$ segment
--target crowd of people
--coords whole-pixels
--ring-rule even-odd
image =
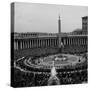
[[[21,87],[36,86],[46,86],[48,85],[48,81],[51,75],[51,72],[50,71],[52,70],[48,69],[38,68],[38,69],[34,67],[30,67],[26,66],[23,64],[23,60],[21,60],[20,63],[17,64],[21,65],[19,66],[25,70],[26,71],[23,71],[17,68],[14,68],[14,77],[13,81],[14,79],[13,83],[14,87]],[[87,65],[87,60],[85,62],[78,64],[75,66],[68,66],[61,69],[56,69],[57,74],[56,76],[58,77],[60,85],[71,84],[78,84],[85,83],[89,80],[87,80],[88,76]],[[87,59],[87,55],[85,54],[82,56],[85,57]]]
[[[45,65],[41,64],[40,63],[39,61],[41,60],[37,60],[41,58],[40,56],[32,57],[30,59],[29,55],[28,57],[26,57],[17,62],[16,61],[17,66],[21,67],[23,69],[33,71],[33,70],[36,71],[46,71],[44,72],[48,71],[49,72],[52,67],[52,65],[50,64]],[[71,64],[68,64],[63,66],[59,66],[55,65],[56,69],[60,70],[64,69],[68,70],[66,69],[75,69],[85,67],[87,66],[87,55],[83,54],[82,57],[85,58],[85,61],[81,62],[81,60],[79,61],[78,59],[78,61],[75,65]],[[68,63],[66,61],[63,63]],[[46,62],[48,63],[47,59]],[[59,62],[55,63],[56,64]],[[45,57],[46,57],[46,56],[45,55]],[[43,63],[44,63],[44,62],[43,61]],[[58,63],[58,65],[59,65],[59,64]],[[49,65],[50,65],[50,66],[49,67]]]
[[[25,56],[43,56],[51,54],[58,53],[58,48],[33,48],[29,49],[19,50],[14,51],[14,60],[18,60],[17,59],[22,57]]]
[[[50,77],[50,71],[52,70],[48,69],[38,68],[33,67],[29,67],[24,64],[23,65],[23,59],[19,61],[21,62],[19,62],[15,63],[17,64],[26,71],[23,71],[19,69],[14,67],[14,71],[13,84],[14,87],[21,87],[36,86],[44,86],[48,85],[48,81]],[[57,73],[57,77],[59,78],[60,84],[60,85],[67,84],[79,84],[88,82],[88,71],[87,58],[88,60],[87,56],[88,58],[87,54],[84,54],[83,57],[85,57],[86,61],[85,59],[85,62],[81,63],[78,63],[74,66],[66,66],[61,69],[56,69]],[[53,52],[57,52],[55,51],[52,52],[52,49],[42,49],[38,48],[37,50],[28,50],[27,54],[26,51],[15,52],[15,54],[14,52],[15,56],[14,60],[16,60],[21,57],[24,56],[26,56],[26,58],[31,56],[31,57],[35,56],[34,57],[33,59],[32,57],[32,63],[36,64],[35,63],[34,59],[38,58],[42,56],[42,57],[47,56],[50,54],[53,54]],[[65,53],[66,52],[75,54],[83,52],[86,52],[86,48],[78,47],[77,45],[77,48],[75,46],[68,48],[69,47],[64,47],[62,51],[63,52]],[[48,53],[49,52],[51,53]]]
[[[57,77],[58,76],[59,77],[61,85],[64,84],[77,84],[86,83],[87,81],[87,69],[83,69],[85,70],[78,70],[66,72],[60,73],[62,72],[58,73]]]
[[[48,81],[50,77],[50,72],[23,72],[15,68],[14,73],[14,86],[17,87],[21,87],[36,86],[47,86],[48,85]],[[88,76],[87,77],[88,74],[87,69],[85,69],[81,70],[83,69],[80,70],[66,71],[57,72],[57,77],[59,78],[60,84],[60,85],[71,84],[78,84],[85,83],[89,80],[87,80]]]
[[[72,53],[70,54],[80,53],[87,52],[87,46],[81,45],[83,46],[77,45],[74,45],[70,46],[65,46],[62,50],[63,53]]]

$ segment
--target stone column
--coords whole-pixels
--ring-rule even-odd
[[[56,46],[56,38],[54,41],[54,46]]]
[[[51,48],[52,46],[52,38],[51,40]]]
[[[70,46],[71,44],[71,37],[70,39]]]
[[[40,40],[41,42],[41,48],[42,46],[42,39]]]
[[[67,38],[65,38],[66,42],[66,46],[67,44]]]
[[[80,44],[81,46],[81,38],[79,38],[79,42],[78,46]]]
[[[29,45],[28,44],[28,40],[27,43],[27,49]]]
[[[83,39],[83,46],[84,44],[84,37]]]
[[[83,45],[83,39],[81,37],[81,45]]]
[[[32,39],[30,40],[31,44],[31,49],[32,47]]]
[[[43,41],[43,45],[45,48],[45,38]]]
[[[47,45],[49,48],[49,39],[47,39]]]
[[[34,46],[34,40],[32,40],[32,49]]]
[[[25,41],[25,50],[27,48],[26,39]]]
[[[66,40],[67,42],[67,46],[68,44],[68,38]]]
[[[77,42],[76,39],[75,37],[75,39],[75,46]]]
[[[23,49],[25,49],[25,41],[23,41]]]
[[[77,45],[79,45],[79,37],[77,40]]]
[[[16,41],[14,39],[14,50],[18,49],[17,48],[16,45]]]
[[[70,45],[70,38],[68,38],[68,45]]]
[[[75,37],[73,37],[73,45],[75,45]]]
[[[71,44],[73,45],[73,38],[72,36]]]
[[[84,45],[85,45],[85,37],[83,41]]]
[[[68,44],[68,37],[67,39],[67,46]]]
[[[30,44],[29,48],[31,48],[31,40],[29,40],[29,44]]]
[[[81,36],[81,45],[83,45],[83,40]]]
[[[34,46],[36,49],[37,45],[37,41],[38,40],[34,39]]]
[[[28,45],[28,49],[29,47],[29,40],[27,41]]]
[[[66,45],[66,41],[64,37],[63,42],[64,40],[64,45]]]
[[[72,46],[73,44],[73,36],[72,38]]]
[[[36,39],[36,48],[38,48],[38,39]]]
[[[16,42],[16,47],[18,51],[18,39]]]
[[[49,39],[49,45],[51,48],[51,39]]]
[[[56,40],[54,38],[53,40],[54,48],[55,46]]]
[[[42,48],[43,46],[43,38],[42,40]]]
[[[29,41],[29,48],[31,48],[30,38]]]
[[[16,51],[17,49],[17,40],[16,42]]]
[[[26,42],[26,49],[27,47],[27,40]]]
[[[38,48],[40,43],[40,41],[39,43],[39,38],[37,42],[38,42]]]
[[[70,37],[69,39],[69,47],[70,45]]]
[[[45,39],[45,47],[47,47],[47,39]]]
[[[40,41],[40,47],[42,47],[41,42],[41,38]]]
[[[70,41],[69,43],[70,39],[69,37],[68,40],[68,45],[70,45]]]
[[[24,42],[24,50],[26,48],[25,43],[25,39]]]
[[[88,39],[86,39],[86,40],[85,43],[86,41],[85,45],[88,45]]]
[[[42,47],[42,40],[40,38],[40,47]]]
[[[32,44],[33,49],[35,46],[34,40],[33,38],[32,42],[33,46]]]
[[[29,46],[30,49],[30,40],[28,40]]]
[[[51,42],[50,44],[50,38],[49,41],[49,48],[50,46]]]
[[[46,39],[46,47],[48,47],[48,39]]]
[[[72,44],[72,37],[71,39],[71,46]]]
[[[79,38],[79,42],[78,46],[80,44],[81,46],[81,38]]]
[[[38,47],[40,47],[40,40],[38,38]]]
[[[68,43],[69,41],[69,47],[70,45],[70,38],[69,36]]]
[[[73,38],[73,46],[74,44],[74,36]]]
[[[36,48],[38,48],[38,39],[36,39]]]
[[[49,45],[50,48],[50,39],[48,39]]]
[[[23,48],[23,39],[22,41],[22,50]]]
[[[22,49],[22,41],[20,41],[20,49]]]
[[[79,44],[81,45],[81,37],[79,40]]]
[[[23,49],[25,49],[24,44],[24,39],[23,42]]]
[[[83,46],[84,44],[84,38],[82,40],[83,42]]]

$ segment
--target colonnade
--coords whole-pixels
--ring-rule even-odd
[[[87,45],[87,37],[67,37],[63,39],[63,44],[66,45]]]
[[[58,46],[59,42],[59,39],[56,37],[50,38],[52,37],[46,38],[48,37],[45,37],[41,38],[37,38],[23,39],[15,39],[14,42],[14,50],[21,50],[31,48],[42,48],[45,47],[43,48],[50,47],[58,47],[59,45]],[[64,46],[73,45],[87,45],[87,36],[78,36],[76,37],[63,37],[61,38],[61,42],[62,42]]]
[[[19,49],[23,50],[21,49],[33,48],[37,48],[48,47],[52,47],[50,46],[55,47],[58,45],[58,39],[54,38],[38,38],[40,39],[35,38],[34,39],[30,39],[24,40],[26,39],[21,40],[23,39],[18,39],[14,40],[14,50],[21,50]]]

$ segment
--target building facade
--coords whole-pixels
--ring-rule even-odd
[[[88,29],[88,16],[84,16],[86,17],[82,17],[82,30],[87,31]]]

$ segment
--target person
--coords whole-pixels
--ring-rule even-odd
[[[80,56],[78,62],[82,61],[81,60]]]

